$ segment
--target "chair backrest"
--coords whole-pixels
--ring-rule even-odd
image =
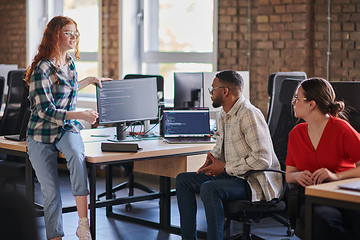
[[[125,75],[124,79],[141,78],[143,78],[156,77],[157,83],[157,89],[159,97],[159,102],[163,102],[164,100],[164,78],[160,75],[152,75],[134,74],[129,74]]]
[[[267,123],[271,134],[275,132],[276,127],[277,127],[280,116],[281,108],[280,108],[276,106],[281,106],[279,98],[280,90],[281,85],[284,79],[289,78],[294,79],[298,79],[303,80],[307,78],[307,76],[305,72],[277,72],[270,75],[268,83],[268,93],[270,97],[269,102],[269,106],[267,119]]]
[[[26,109],[26,104],[29,104],[27,99],[29,91],[24,80],[23,81],[25,72],[25,69],[15,70],[9,72],[7,80],[8,87],[8,91],[6,100],[6,104],[3,116],[0,123],[0,135],[10,135],[19,134],[24,116],[25,112],[27,112],[23,110]]]
[[[0,76],[0,106],[2,105],[3,101],[4,90],[5,84],[5,78],[2,76]]]
[[[359,98],[360,90],[360,82],[330,82],[332,85],[334,89],[336,96],[336,100],[343,100],[345,103],[346,107],[349,111],[349,121],[353,128],[359,132],[360,132],[360,96]]]

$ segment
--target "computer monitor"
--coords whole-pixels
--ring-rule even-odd
[[[139,121],[157,119],[158,117],[158,109],[157,90],[156,77],[152,78],[143,78],[135,79],[106,81],[102,82],[102,88],[97,87],[97,106],[99,114],[99,124],[111,124],[116,123],[117,131],[117,140],[121,141],[125,139],[126,135],[125,131],[126,127],[126,122],[135,121]]]
[[[202,74],[201,72],[194,73],[190,73],[174,72],[174,107],[200,107],[201,103],[203,83]]]

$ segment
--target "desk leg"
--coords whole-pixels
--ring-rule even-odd
[[[113,175],[112,166],[111,165],[107,165],[106,168],[106,199],[112,199],[112,191],[113,179]],[[112,213],[112,205],[106,207],[106,215],[108,218],[108,213]]]
[[[25,160],[25,177],[26,193],[26,197],[27,199],[31,205],[35,204],[35,200],[34,193],[35,189],[34,182],[34,178],[35,178],[32,166],[30,161],[28,155],[26,155]]]
[[[305,220],[305,239],[307,240],[311,240],[312,238],[312,230],[313,208],[313,204],[312,197],[308,196],[306,196],[306,202],[305,207],[306,205]]]
[[[164,197],[160,198],[160,228],[162,229],[166,228],[170,228],[171,224],[171,178],[169,177],[160,176],[160,193],[164,194]]]
[[[89,176],[90,188],[90,227],[92,238],[94,240],[96,239],[96,195],[96,164],[90,164],[90,172]]]

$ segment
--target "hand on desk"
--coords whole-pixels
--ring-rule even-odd
[[[226,163],[222,162],[216,158],[209,152],[208,151],[205,163],[198,169],[197,173],[203,172],[207,175],[212,176],[217,176],[225,172],[224,168]]]

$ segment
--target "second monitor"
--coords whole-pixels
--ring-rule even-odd
[[[158,118],[158,111],[157,88],[156,78],[138,78],[140,79],[116,80],[102,82],[102,88],[97,87],[97,104],[99,115],[99,124],[111,124],[116,123],[117,131],[117,140],[124,140],[126,137],[125,128],[126,130],[126,122],[137,121],[150,120]]]

